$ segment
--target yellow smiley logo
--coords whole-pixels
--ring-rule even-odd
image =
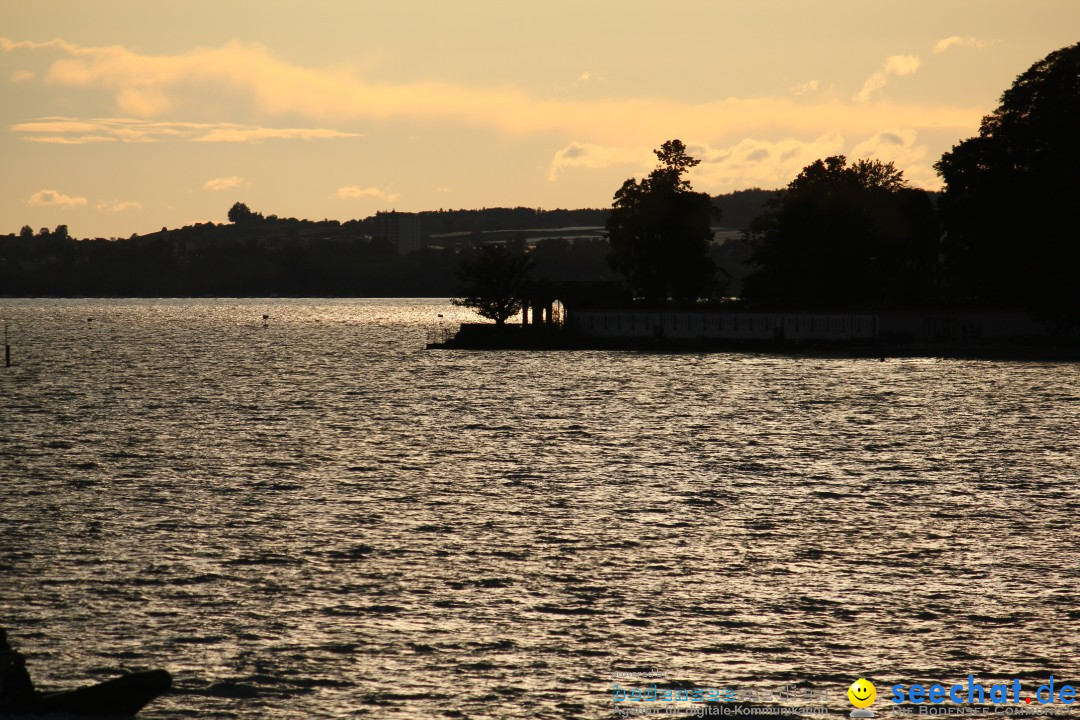
[[[865,708],[873,704],[876,698],[876,690],[873,684],[864,678],[860,678],[853,683],[848,689],[848,696],[851,703],[858,708]]]

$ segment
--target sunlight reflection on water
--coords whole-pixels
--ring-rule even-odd
[[[1076,479],[1080,474],[1080,372],[1078,365],[906,359],[887,362],[716,354],[425,351],[425,332],[469,315],[431,300],[283,300],[0,301],[0,316],[12,320],[15,367],[0,373],[0,572],[0,612],[40,685],[56,687],[102,679],[114,668],[168,667],[178,689],[141,716],[270,718],[443,715],[465,717],[596,717],[610,712],[610,668],[657,668],[690,685],[775,687],[790,682],[831,689],[831,706],[845,708],[844,689],[857,676],[871,677],[879,688],[922,680],[1077,678],[1074,624],[1080,613]]]

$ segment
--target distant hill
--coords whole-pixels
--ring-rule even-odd
[[[251,212],[244,206],[231,223],[204,223],[117,239],[74,239],[65,226],[34,233],[28,226],[19,233],[0,237],[0,295],[17,296],[451,296],[457,288],[456,272],[461,256],[478,243],[523,240],[533,246],[537,272],[548,279],[609,280],[616,278],[606,261],[608,246],[603,237],[609,209],[546,210],[520,207],[424,211],[419,213],[423,250],[401,256],[390,242],[374,239],[374,217],[341,222],[336,220],[310,221]],[[776,192],[754,189],[717,196],[716,200],[723,214],[720,224],[727,228],[744,229]],[[717,260],[738,286],[749,250],[736,237],[714,251]]]
[[[230,224],[204,223],[118,239],[76,239],[68,236],[67,227],[0,236],[0,295],[28,297],[45,296],[70,297],[245,296],[450,297],[457,291],[457,272],[462,255],[472,252],[473,239],[492,239],[477,228],[491,228],[494,233],[507,224],[514,226],[558,225],[564,222],[596,221],[595,216],[580,217],[583,211],[522,212],[493,209],[477,211],[454,211],[429,214],[436,229],[465,228],[465,237],[402,255],[393,243],[373,238],[373,218],[341,222],[335,220],[311,221],[252,214]],[[614,277],[606,262],[607,242],[591,236],[572,239],[547,238],[533,241],[538,274],[549,279],[609,280]],[[511,229],[507,235],[530,234]]]
[[[720,209],[722,214],[719,224],[725,227],[741,230],[748,228],[751,222],[763,212],[768,201],[776,197],[779,190],[766,190],[759,188],[752,188],[714,196],[714,202]]]
[[[578,227],[603,227],[609,213],[608,209],[549,210],[518,207],[514,208],[495,208],[425,211],[419,213],[423,235],[437,235],[449,233],[463,233],[503,231],[523,231]]]
[[[453,233],[484,233],[514,231],[529,231],[574,228],[603,228],[610,213],[608,208],[571,210],[563,209],[548,210],[517,207],[426,211],[420,213],[422,233],[426,236]],[[722,214],[720,225],[735,229],[745,229],[764,208],[767,201],[776,196],[778,191],[753,188],[714,196],[714,202],[720,207]]]

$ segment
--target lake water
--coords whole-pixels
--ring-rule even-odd
[[[611,715],[611,669],[659,670],[670,684],[770,689],[791,683],[831,693],[824,705],[846,714],[846,686],[862,675],[877,684],[880,711],[893,683],[1021,680],[1027,693],[1053,674],[1059,683],[1078,680],[1080,438],[1080,364],[899,359],[886,362],[722,354],[426,351],[426,331],[469,314],[432,300],[274,300],[0,300],[0,316],[11,322],[14,368],[0,370],[0,619],[41,687],[69,687],[106,678],[116,669],[169,668],[177,690],[150,705],[140,717],[327,718],[591,718]]]

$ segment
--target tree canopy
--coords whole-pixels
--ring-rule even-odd
[[[1056,51],[1031,66],[1003,93],[998,108],[983,119],[978,135],[963,141],[944,154],[935,166],[946,185],[939,207],[945,233],[944,248],[948,277],[960,301],[981,304],[1024,305],[1045,314],[1076,317],[1080,309],[1074,276],[1080,259],[1080,216],[1075,212],[1077,174],[1080,163],[1080,43]]]
[[[262,219],[262,214],[252,212],[245,203],[240,202],[236,202],[230,209],[227,214],[229,221],[236,224],[240,224],[252,221],[258,219]]]
[[[915,305],[931,300],[936,254],[937,230],[934,209],[927,192],[911,188],[893,163],[862,159],[850,164],[844,156],[832,156],[808,165],[767,207],[767,211],[752,224],[750,234],[755,246],[753,262],[757,269],[745,280],[744,297],[757,302],[792,307],[868,307],[882,304]]]
[[[660,149],[654,151],[661,164],[642,180],[628,179],[615,194],[612,211],[606,225],[612,250],[611,266],[623,274],[636,296],[651,302],[694,301],[709,294],[716,267],[708,255],[712,220],[720,214],[707,194],[694,192],[683,175],[701,161],[689,156],[683,143],[676,139],[664,143]]]
[[[494,320],[498,325],[504,324],[507,319],[521,310],[524,287],[533,263],[520,245],[489,245],[481,247],[475,255],[463,258],[458,272],[460,297],[452,300],[453,304],[471,308],[483,317]]]

